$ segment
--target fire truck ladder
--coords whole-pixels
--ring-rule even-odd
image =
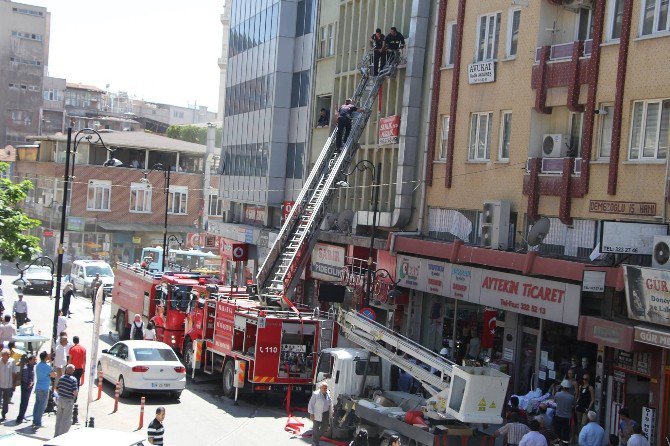
[[[335,143],[337,128],[331,135],[326,142],[318,159],[310,173],[257,276],[257,283],[261,300],[267,303],[278,303],[283,307],[291,306],[290,299],[293,295],[298,281],[316,240],[316,233],[319,228],[335,192],[335,184],[348,169],[359,146],[358,142],[369,119],[374,102],[385,79],[395,76],[401,58],[399,53],[389,53],[385,67],[379,71],[379,76],[373,76],[370,69],[372,51],[367,51],[359,66],[362,75],[351,100],[360,108],[353,116],[351,130],[341,149],[337,150]]]

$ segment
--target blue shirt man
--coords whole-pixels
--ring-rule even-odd
[[[589,422],[581,430],[579,434],[579,440],[578,442],[579,446],[601,446],[605,445],[605,430],[596,422],[597,418],[597,414],[593,411],[589,411],[587,415]]]
[[[35,391],[48,391],[51,384],[51,380],[50,376],[52,369],[50,365],[46,361],[46,355],[35,367],[36,382],[35,387]],[[40,355],[40,359],[42,359],[42,355]]]

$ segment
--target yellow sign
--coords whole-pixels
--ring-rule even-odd
[[[489,407],[489,408],[494,409],[496,408],[495,402],[493,401],[492,401]]]
[[[478,408],[479,411],[486,411],[487,402],[486,401],[483,397],[482,399],[479,403]]]
[[[136,236],[132,237],[132,243],[135,244],[141,244],[141,237],[134,237]]]

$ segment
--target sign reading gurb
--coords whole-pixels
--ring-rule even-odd
[[[398,143],[399,136],[400,122],[400,116],[396,115],[395,116],[391,116],[380,119],[379,124],[379,145],[396,144]]]
[[[495,64],[492,60],[487,62],[483,62],[475,63],[468,65],[468,76],[469,84],[490,83],[495,81]]]
[[[342,268],[344,268],[345,248],[340,246],[330,245],[321,243],[317,243],[312,251],[311,262],[311,276],[316,279],[332,282],[339,281]]]

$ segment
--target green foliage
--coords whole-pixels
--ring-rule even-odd
[[[206,127],[190,125],[173,125],[168,128],[166,133],[167,137],[184,141],[205,145],[207,140],[207,129]],[[222,129],[217,127],[215,135],[215,147],[221,147],[222,135]]]
[[[27,196],[33,185],[30,181],[25,180],[17,184],[6,178],[0,178],[0,259],[12,262],[16,260],[29,261],[39,252],[39,239],[25,232],[40,225],[41,221],[30,218],[20,209],[19,205]],[[6,172],[10,166],[6,163],[0,163],[0,172]]]

